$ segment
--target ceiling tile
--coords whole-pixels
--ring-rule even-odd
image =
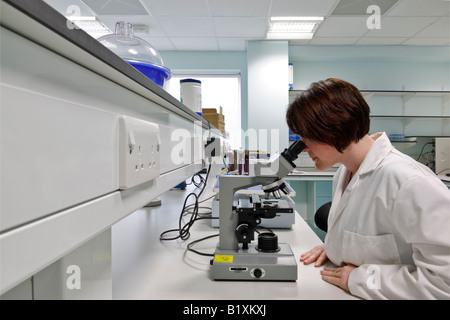
[[[371,37],[411,37],[426,27],[427,27],[437,20],[437,18],[429,17],[386,17],[381,20],[381,28],[368,31],[366,36]]]
[[[83,0],[84,3],[89,7],[98,15],[120,15],[124,16],[131,15],[148,15],[148,13],[139,0]]]
[[[373,38],[365,37],[360,39],[357,43],[354,44],[359,45],[399,45],[403,43],[403,42],[408,39],[404,37],[391,37],[387,38],[381,37]]]
[[[356,15],[363,16],[367,14],[367,10],[369,6],[374,4],[378,6],[382,15],[388,11],[392,6],[396,4],[399,0],[384,0],[380,1],[366,0],[340,0],[338,4],[331,15],[335,16],[336,15],[340,16],[347,15],[345,16],[352,15]]]
[[[210,11],[212,16],[222,17],[239,16],[245,16],[249,17],[253,16],[266,17],[268,16],[271,0],[225,0],[211,0],[207,3],[209,3]]]
[[[304,0],[300,1],[284,0],[273,0],[270,16],[326,16],[331,13],[334,8],[336,4],[337,0]]]
[[[216,41],[215,38],[187,38],[184,37],[180,38],[173,38],[171,39],[173,43],[177,50],[189,50],[196,51],[194,50],[209,51],[214,51],[219,49]]]
[[[166,16],[162,17],[158,17],[158,21],[167,35],[170,37],[214,37],[214,27],[212,22],[210,18],[202,17],[171,17]]]
[[[265,37],[267,29],[268,23],[267,19],[262,17],[213,17],[216,35],[219,37],[237,37],[248,38],[246,37],[255,38],[261,38]]]
[[[131,23],[135,26],[137,26],[135,29],[135,35],[140,37],[144,36],[157,37],[161,37],[165,36],[165,34],[159,25],[159,24],[153,16],[132,16],[122,17],[100,16],[96,17],[107,26],[114,32],[115,28],[115,24],[119,21],[126,21]],[[144,33],[140,31],[141,26],[147,26],[148,28],[147,32]]]
[[[341,37],[360,37],[368,31],[366,23],[367,17],[327,17],[319,26],[316,32],[315,31],[315,36],[324,38]]]
[[[421,37],[419,38],[430,37],[444,37],[448,39],[450,38],[450,21],[449,17],[444,17],[439,19],[429,26],[424,29],[420,32],[415,35],[415,37]]]
[[[96,15],[98,19],[111,29],[115,30],[115,23],[120,20],[131,22],[135,26],[148,26],[148,30],[136,28],[135,35],[146,40],[158,50],[246,50],[246,40],[265,40],[269,16],[324,16],[325,20],[319,26],[312,40],[290,40],[289,45],[387,45],[391,44],[408,45],[449,45],[450,35],[450,24],[449,20],[450,0],[400,0],[381,17],[381,30],[369,30],[366,24],[369,14],[358,16],[330,16],[341,0],[43,0],[64,15],[73,15],[68,8],[79,7],[81,15]],[[366,6],[370,3],[381,3],[395,0],[348,0],[350,5]],[[87,7],[87,3],[93,8]]]
[[[146,41],[153,47],[157,50],[159,51],[164,50],[175,50],[175,46],[174,46],[169,38],[165,37],[151,37],[143,36],[139,35],[139,37]]]
[[[140,0],[144,5],[150,12],[150,14],[160,16],[209,16],[209,12],[207,4],[207,0],[163,0],[156,1],[152,0]]]
[[[393,7],[387,14],[387,16],[444,16],[449,14],[450,8],[450,2],[442,0],[403,0]]]

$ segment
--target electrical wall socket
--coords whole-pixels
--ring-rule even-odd
[[[119,121],[119,189],[127,189],[151,180],[160,175],[160,149],[161,145],[158,125],[154,123],[126,116],[120,116]]]

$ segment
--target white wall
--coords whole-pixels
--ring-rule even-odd
[[[289,102],[288,81],[288,41],[249,41],[247,48],[248,90],[248,130],[255,130],[258,134],[258,149],[272,152],[283,151],[288,145],[288,128],[285,119],[285,113]],[[264,141],[268,145],[265,149]],[[267,138],[263,141],[266,132]],[[254,148],[250,143],[249,148]]]
[[[360,89],[375,90],[406,90],[431,91],[450,90],[450,48],[446,46],[431,46],[427,47],[411,46],[290,46],[289,51],[289,58],[294,66],[294,90],[304,90],[314,81],[322,80],[331,77],[341,78],[352,83]]]
[[[360,89],[375,90],[450,90],[450,48],[446,46],[423,47],[419,46],[288,46],[286,42],[280,47],[280,67],[286,63],[286,75],[288,62],[292,62],[294,66],[294,89],[299,90],[306,89],[312,82],[332,77],[339,77],[352,83]],[[252,78],[259,72],[270,65],[258,64],[257,57],[269,59],[272,53],[277,54],[273,46],[280,41],[250,41],[247,52],[236,51],[224,52],[165,51],[161,52],[167,67],[175,69],[206,70],[229,69],[240,70],[242,83],[241,103],[242,107],[241,124],[244,131],[252,127],[275,127],[287,130],[284,112],[286,103],[280,90],[280,99],[275,85],[274,76],[268,70],[266,75],[262,75],[261,78],[247,79],[247,69],[255,67],[255,72]],[[260,87],[257,82],[266,80],[273,85],[268,89]],[[258,100],[267,105],[268,110],[258,109]],[[287,87],[283,78],[278,85],[287,93]],[[272,114],[273,110],[281,111],[276,114]],[[284,53],[286,45],[288,52]],[[271,124],[263,123],[268,120]],[[263,100],[263,96],[270,100]],[[280,134],[280,141],[284,139]],[[280,75],[280,80],[285,76]],[[252,106],[246,106],[251,102]],[[420,150],[420,144],[416,147]]]

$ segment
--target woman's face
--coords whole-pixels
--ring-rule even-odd
[[[320,170],[324,170],[329,168],[337,163],[341,163],[341,159],[342,155],[335,147],[327,144],[315,142],[309,139],[305,138],[300,139],[305,143],[306,147],[303,151],[308,153],[310,157],[314,162],[317,169]]]

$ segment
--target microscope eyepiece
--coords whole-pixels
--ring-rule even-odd
[[[297,159],[299,154],[306,148],[306,146],[302,140],[298,140],[289,147],[290,148],[285,149],[281,155],[289,161],[292,162]]]

